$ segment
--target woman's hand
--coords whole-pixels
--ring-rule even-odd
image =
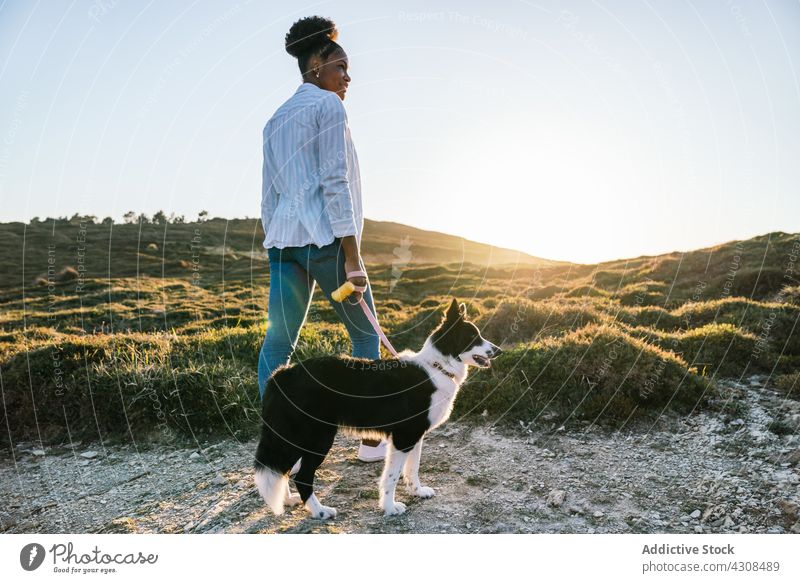
[[[360,254],[357,242],[355,236],[347,236],[342,238],[342,249],[345,255],[345,273],[356,271],[364,271],[363,263]],[[357,286],[363,286],[367,285],[367,279],[361,276],[347,278],[350,282]],[[350,295],[357,301],[362,298],[362,292],[354,292]]]
[[[360,256],[357,256],[354,260],[348,259],[345,260],[345,274],[354,271],[362,271],[363,267]],[[368,283],[366,277],[360,276],[347,278],[350,282],[357,286],[364,286]],[[351,295],[355,302],[361,299],[362,293],[355,290]]]

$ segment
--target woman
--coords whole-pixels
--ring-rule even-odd
[[[277,110],[263,131],[262,222],[270,265],[270,284],[267,333],[260,353],[258,372],[260,393],[263,400],[267,380],[275,369],[287,363],[295,347],[309,308],[315,285],[319,285],[347,328],[352,344],[352,356],[379,359],[379,339],[359,305],[346,301],[341,303],[331,300],[331,293],[345,282],[345,274],[364,269],[359,250],[363,225],[363,218],[358,160],[351,139],[343,102],[349,82],[347,54],[335,41],[338,33],[332,20],[316,16],[302,19],[293,24],[285,40],[287,53],[297,58],[303,81],[293,96]],[[363,440],[357,456],[363,461],[378,461],[384,458],[385,442]],[[363,295],[368,307],[375,313],[371,291],[368,287]],[[351,277],[350,281],[359,287],[367,284],[365,277]],[[362,294],[355,292],[352,300],[358,300]]]

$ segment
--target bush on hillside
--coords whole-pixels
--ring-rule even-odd
[[[46,441],[66,437],[68,431],[73,439],[85,436],[103,437],[158,431],[188,436],[202,433],[256,430],[259,401],[257,382],[257,359],[264,336],[264,327],[205,330],[189,337],[166,334],[49,335],[46,341],[29,340],[28,349],[7,354],[0,367],[5,389],[5,408],[11,435],[16,440],[38,436]],[[350,347],[343,326],[317,325],[304,327],[293,361],[323,354],[350,353]]]
[[[574,330],[601,320],[602,316],[592,309],[584,307],[578,303],[553,301],[549,302],[533,301],[523,298],[504,299],[493,311],[488,312],[475,320],[483,336],[496,344],[504,345],[532,341],[544,336],[557,335],[570,330]]]
[[[638,412],[658,411],[667,406],[685,412],[704,402],[716,390],[710,380],[691,373],[683,360],[671,353],[605,325],[591,325],[558,338],[549,338],[540,342],[521,345],[504,353],[493,364],[491,368],[481,370],[468,380],[456,402],[456,415],[472,415],[487,410],[494,419],[501,418],[511,421],[535,419],[545,411],[554,413],[560,418],[600,419],[617,423]]]

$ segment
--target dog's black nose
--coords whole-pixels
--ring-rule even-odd
[[[501,348],[497,346],[493,346],[492,355],[492,357],[496,357],[502,354],[503,352]]]

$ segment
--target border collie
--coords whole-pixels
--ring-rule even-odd
[[[421,485],[418,474],[423,438],[426,433],[448,419],[459,388],[466,378],[468,365],[484,368],[490,366],[490,360],[501,353],[501,349],[483,338],[477,327],[466,320],[466,306],[453,299],[441,323],[426,341],[419,352],[403,351],[397,359],[374,360],[337,356],[313,358],[277,370],[268,382],[263,400],[261,435],[255,458],[255,481],[260,495],[276,515],[282,514],[285,503],[292,506],[303,503],[312,517],[323,520],[336,517],[336,509],[322,505],[314,493],[313,486],[316,471],[325,458],[339,429],[353,435],[370,438],[387,438],[388,445],[384,468],[380,482],[380,507],[387,516],[401,514],[407,509],[403,503],[395,501],[395,489],[402,473],[410,494],[426,499],[434,495],[434,489]],[[292,494],[289,488],[289,470],[302,457],[301,466],[294,479],[299,494]]]

